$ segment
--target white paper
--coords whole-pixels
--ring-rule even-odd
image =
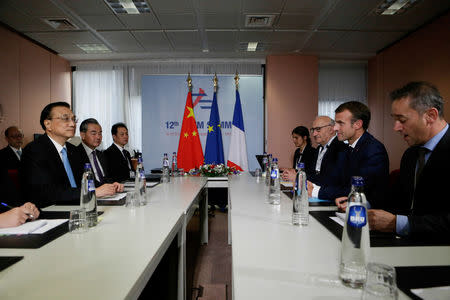
[[[0,234],[10,235],[19,234],[40,234],[44,233],[61,224],[67,221],[67,219],[43,219],[41,220],[37,220],[30,222],[28,222],[16,227],[6,228],[0,229]]]
[[[335,216],[331,217],[330,218],[337,223],[342,226],[344,226],[344,222],[341,218],[337,217],[333,217]]]
[[[293,187],[293,182],[286,181],[282,181],[279,183],[286,187]]]
[[[124,187],[128,189],[129,188],[133,188],[135,187],[135,183],[133,182],[126,182],[124,185]],[[146,187],[152,187],[158,184],[160,182],[146,182]]]
[[[98,198],[98,200],[116,201],[118,201],[124,198],[125,196],[126,198],[126,194],[125,192],[123,193],[118,193],[112,196],[109,196]]]
[[[411,292],[425,300],[446,300],[450,299],[450,286],[443,286],[441,287],[426,288],[418,289],[411,289]]]
[[[228,181],[228,177],[223,176],[221,177],[208,177],[208,179],[206,180],[211,181]]]

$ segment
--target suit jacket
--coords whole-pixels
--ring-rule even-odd
[[[114,143],[109,148],[104,151],[107,163],[107,173],[113,181],[121,182],[130,179],[130,169],[127,160],[131,166],[131,156],[126,159],[122,153]]]
[[[0,169],[0,191],[2,192],[2,196],[0,196],[1,201],[4,202],[13,207],[22,205],[22,201],[20,201],[20,195],[13,180],[9,177],[7,169],[1,168]],[[2,205],[0,205],[0,213],[9,210],[9,209]]]
[[[351,186],[351,176],[362,176],[364,180],[364,191],[369,202],[372,208],[380,208],[384,206],[384,202],[387,194],[387,190],[389,182],[389,160],[387,152],[383,144],[366,131],[360,138],[354,148],[348,147],[347,151],[348,153],[347,161],[345,170],[346,172],[346,177],[343,181],[348,183],[342,196],[345,196],[349,194]]]
[[[0,163],[1,167],[7,169],[5,170],[12,169],[19,169],[20,163],[20,161],[17,156],[14,152],[9,145],[4,148],[0,150]]]
[[[103,170],[104,182],[102,183],[110,183],[115,182],[108,176],[107,169],[107,162],[105,156],[103,152],[99,150],[96,150],[96,153],[98,162]],[[89,157],[88,156],[81,142],[77,147],[77,151],[78,150],[80,155],[82,168],[84,168],[84,164],[86,163],[90,163]],[[98,187],[102,185],[96,178],[95,181],[95,186]],[[90,167],[95,168],[95,165]]]
[[[393,190],[389,205],[391,211],[398,214],[408,215],[411,235],[437,235],[442,238],[449,239],[450,227],[450,200],[447,188],[449,181],[448,172],[450,169],[450,130],[449,128],[431,154],[422,171],[417,181],[415,191],[414,188],[414,179],[419,147],[415,146],[408,148],[403,155],[401,161],[399,178]],[[411,205],[414,200],[413,210]]]
[[[303,162],[305,165],[305,171],[307,174],[314,170],[316,161],[317,154],[317,150],[314,148],[309,144],[307,144],[304,149],[301,157],[300,162]],[[297,162],[297,161],[300,155],[300,148],[297,148],[294,154],[293,163],[293,167],[295,170]]]
[[[27,145],[23,150],[20,173],[23,200],[35,203],[39,208],[55,204],[75,205],[80,203],[80,184],[83,171],[80,160],[79,153],[72,144],[66,142],[67,153],[71,168],[78,188],[72,188],[60,156],[57,150],[49,137],[45,134]]]
[[[344,143],[340,141],[336,136],[329,146],[323,157],[319,174],[316,174],[315,167],[318,155],[318,151],[316,151],[313,162],[313,166],[307,175],[308,180],[320,186],[319,194],[319,198],[333,200],[338,197],[342,196],[345,192],[346,185],[345,178],[341,175],[345,165],[347,153],[346,153],[348,146]]]

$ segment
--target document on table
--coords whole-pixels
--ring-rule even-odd
[[[46,232],[54,228],[67,221],[67,219],[43,219],[41,220],[37,220],[25,223],[21,225],[16,227],[6,228],[0,229],[0,235],[5,235],[28,234],[41,234]]]
[[[450,299],[450,286],[444,286],[440,287],[427,288],[415,289],[411,289],[411,292],[417,296],[425,300],[446,300]]]
[[[118,193],[112,196],[109,196],[98,198],[98,200],[116,201],[118,201],[122,200],[125,196],[126,198],[126,194],[125,192],[123,193]]]
[[[133,188],[135,187],[135,183],[133,182],[126,182],[124,185],[124,187],[128,189],[129,188]],[[155,186],[160,182],[146,182],[146,187],[151,187]]]
[[[284,187],[288,187],[292,188],[293,186],[293,182],[287,181],[280,181],[280,185],[281,183]]]
[[[337,223],[342,226],[344,226],[345,215],[347,214],[343,213],[335,212],[336,216],[330,217],[331,219]]]

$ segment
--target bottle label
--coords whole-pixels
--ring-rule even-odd
[[[272,170],[271,173],[271,178],[275,179],[278,178],[278,171],[276,170]]]
[[[364,206],[358,205],[354,205],[349,207],[349,209],[348,222],[347,220],[348,225],[359,228],[364,226],[367,224],[366,215],[366,209]]]
[[[88,190],[90,192],[95,191],[95,184],[93,179],[89,179],[87,180]]]
[[[145,178],[144,170],[142,168],[139,172],[139,173],[141,177],[141,178]]]

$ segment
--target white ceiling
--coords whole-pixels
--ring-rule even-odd
[[[290,53],[311,54],[324,58],[337,58],[362,59],[372,57],[378,51],[391,44],[417,28],[449,10],[450,0],[422,0],[404,15],[384,16],[375,15],[374,10],[381,0],[147,0],[151,10],[151,14],[139,15],[115,15],[103,0],[0,0],[0,21],[53,50],[69,60],[74,61],[96,59],[121,59],[186,58],[263,58],[269,54],[286,54]],[[245,28],[245,18],[246,14],[275,14],[275,21],[272,27],[263,29]],[[66,17],[80,28],[76,31],[56,31],[42,20],[43,17]],[[107,54],[86,54],[74,44],[104,43],[114,51]],[[243,50],[244,43],[259,42],[263,47],[263,51],[249,52]],[[201,51],[206,48],[209,52]]]

